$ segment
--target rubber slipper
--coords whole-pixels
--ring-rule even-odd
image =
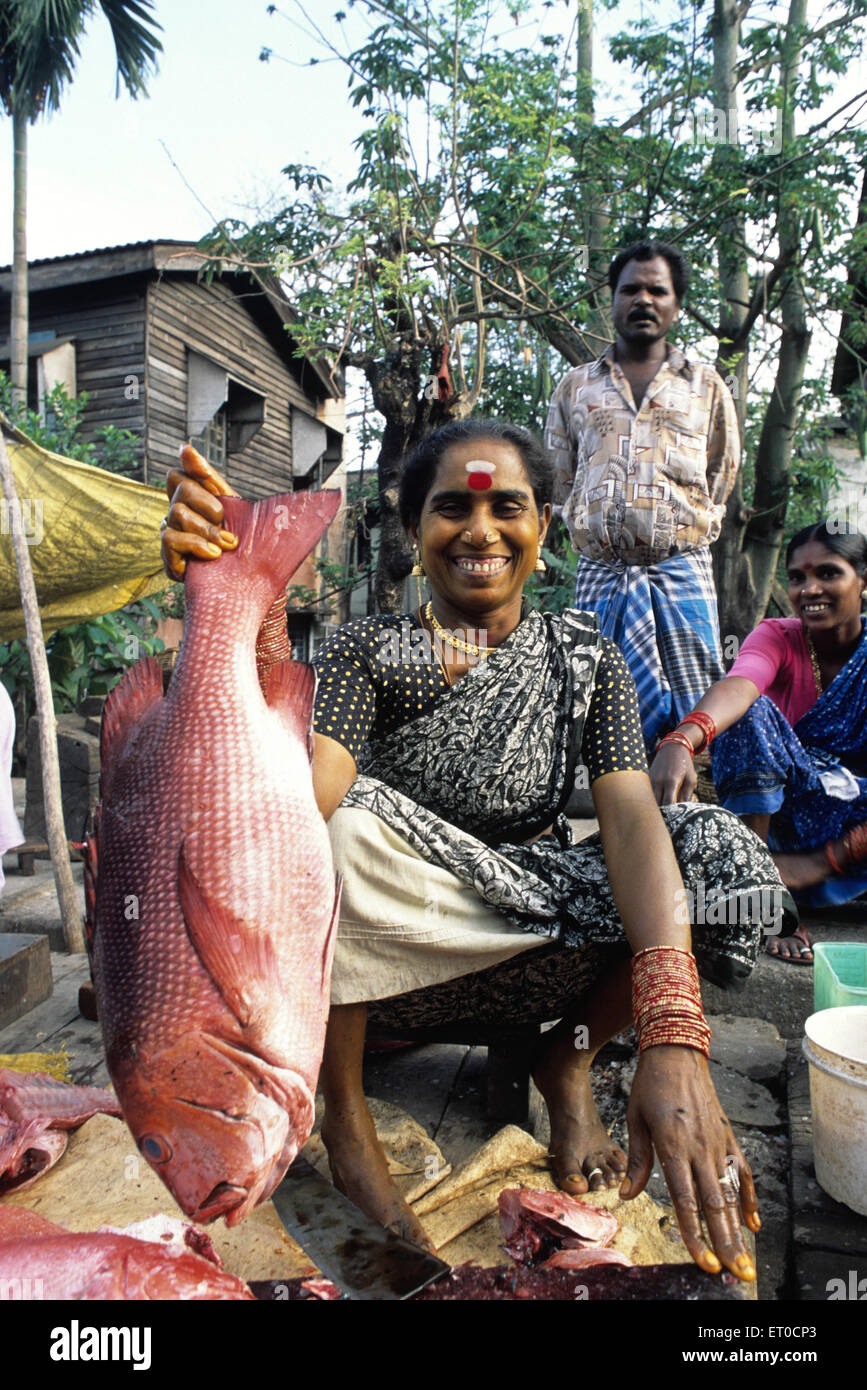
[[[780,954],[779,950],[773,952],[770,948],[770,941],[765,951],[771,958],[788,965],[809,967],[814,964],[812,952],[813,942],[804,925],[800,924],[791,937],[781,939],[786,941],[797,940],[802,943],[797,956]],[[771,939],[779,942],[778,938]],[[805,958],[808,953],[810,958]]]

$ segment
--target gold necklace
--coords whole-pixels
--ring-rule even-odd
[[[823,693],[823,683],[817,653],[808,630],[804,627],[804,634],[818,697]]]
[[[435,642],[434,645],[434,654],[441,670],[447,686],[451,687],[453,683],[451,677],[443,659],[441,651],[437,652]],[[428,629],[425,624],[423,608],[419,607],[417,614],[418,624],[427,636]],[[431,636],[433,636],[433,629],[430,628]]]
[[[433,613],[431,600],[424,608],[424,615],[431,627],[442,639],[456,650],[466,654],[486,658],[490,653],[492,649],[486,646],[481,646],[465,642],[457,638],[439,623]]]

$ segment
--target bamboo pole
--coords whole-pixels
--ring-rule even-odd
[[[69,859],[69,852],[63,816],[55,715],[46,653],[28,545],[21,522],[21,509],[3,428],[0,421],[0,475],[14,551],[39,719],[42,775],[46,829],[67,953],[83,952],[85,948],[82,921]]]

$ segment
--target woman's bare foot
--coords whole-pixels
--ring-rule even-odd
[[[552,1161],[552,1171],[559,1188],[571,1196],[619,1186],[627,1168],[627,1155],[608,1137],[593,1099],[588,1065],[559,1067],[553,1058],[535,1068],[534,1079],[546,1102],[551,1126],[550,1156]]]
[[[798,853],[772,853],[772,858],[786,887],[795,891],[808,888],[822,882],[831,876],[831,868],[824,848]],[[844,861],[838,857],[838,862]],[[842,840],[838,844],[842,847]]]
[[[324,1122],[320,1134],[327,1149],[333,1184],[369,1216],[402,1237],[435,1254],[435,1248],[420,1222],[401,1194],[388,1170],[387,1159],[370,1119],[369,1130],[363,1120],[357,1125],[336,1124],[333,1129]]]
[[[799,925],[794,934],[788,937],[770,937],[766,949],[766,953],[787,963],[798,965],[813,965],[812,940],[803,925]]]

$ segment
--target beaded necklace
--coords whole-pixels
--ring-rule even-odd
[[[823,683],[817,653],[808,630],[804,628],[804,634],[816,688],[817,696],[821,696],[823,692]]]

